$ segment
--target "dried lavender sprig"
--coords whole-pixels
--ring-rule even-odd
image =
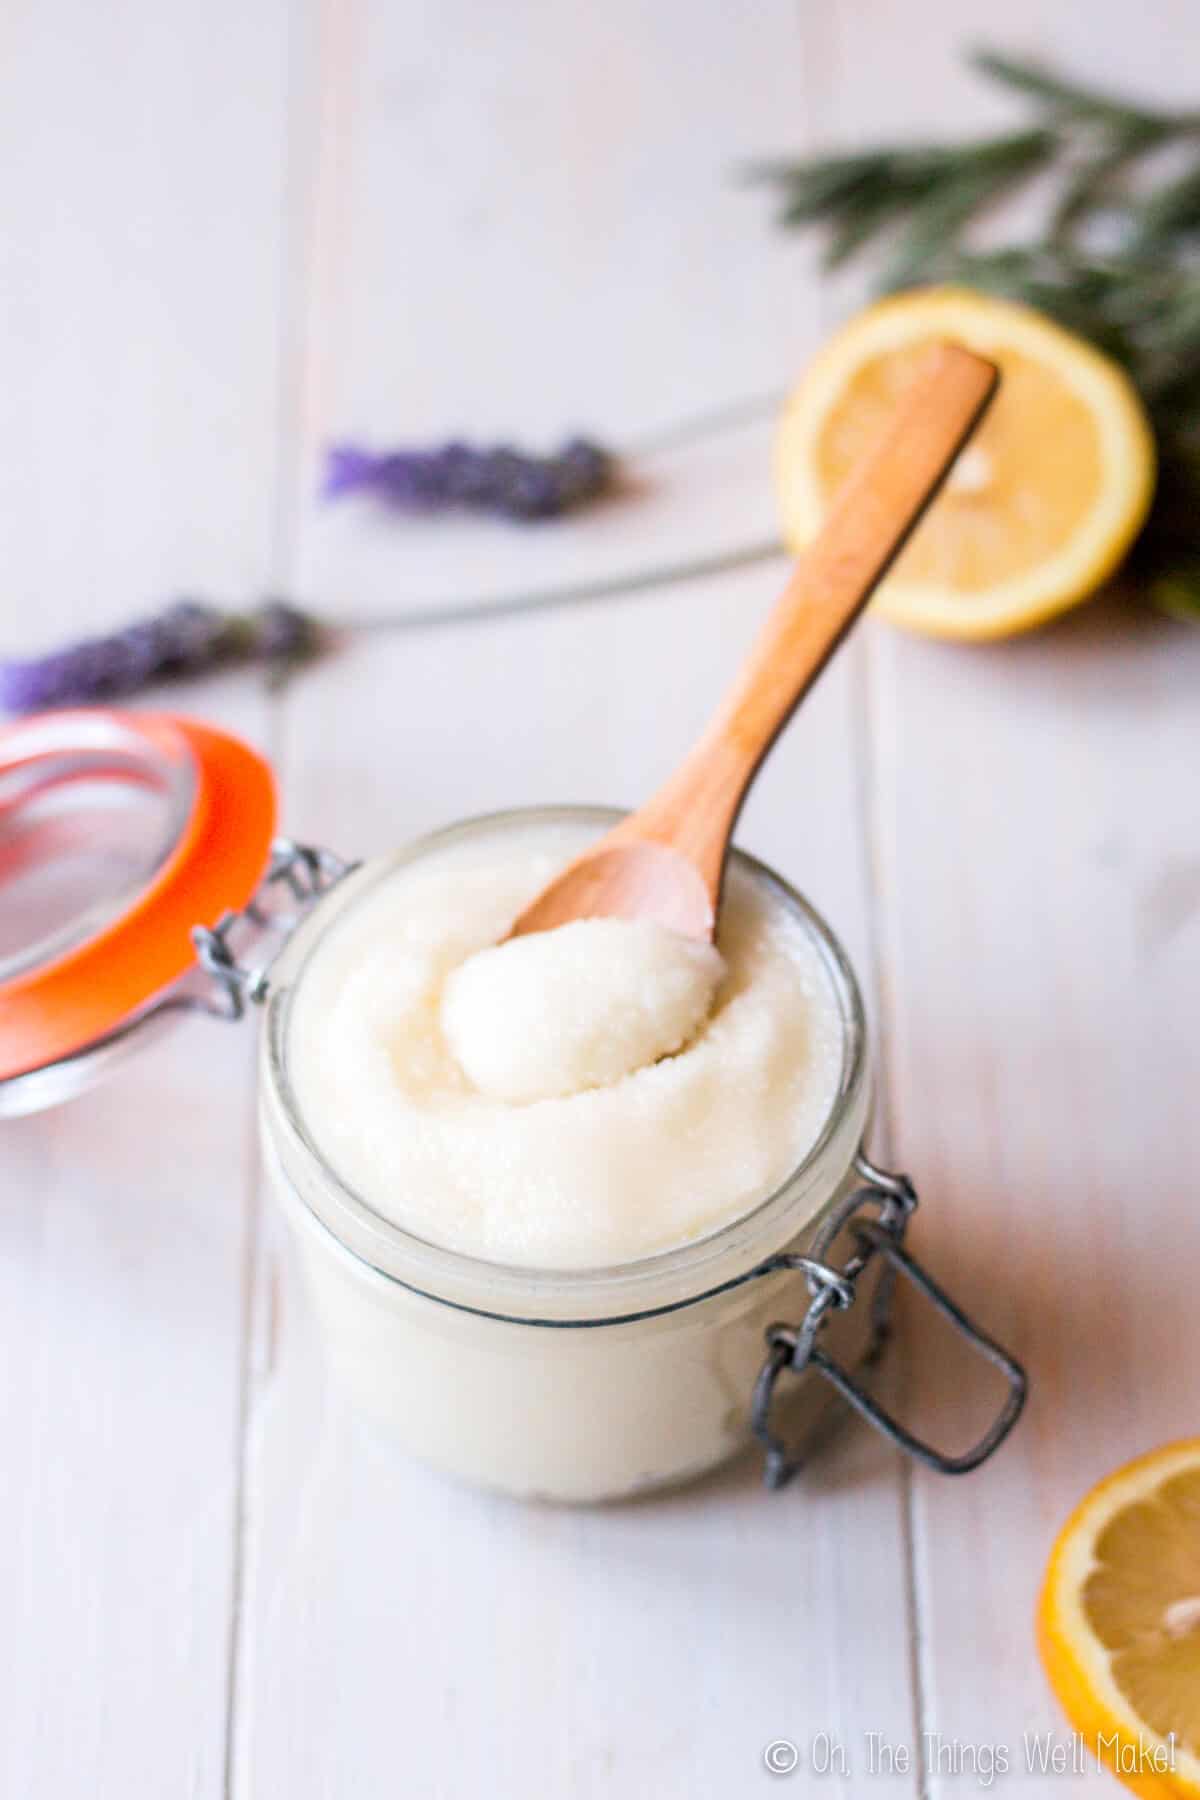
[[[86,639],[38,658],[0,662],[0,706],[11,713],[26,713],[52,707],[104,701],[132,694],[155,680],[197,673],[231,661],[262,661],[277,673],[312,654],[318,646],[319,626],[311,616],[281,600],[269,599],[249,613],[232,613],[189,598],[175,602],[163,612],[106,636]]]
[[[464,508],[524,522],[558,516],[595,498],[609,486],[615,473],[615,458],[600,446],[584,438],[571,438],[550,456],[536,456],[505,445],[482,447],[456,441],[428,450],[402,449],[378,453],[349,442],[330,447],[321,493],[328,499],[357,492],[370,494],[397,510],[424,511]]]

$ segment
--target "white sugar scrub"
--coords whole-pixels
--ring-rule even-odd
[[[460,843],[430,843],[416,859],[354,878],[362,890],[313,946],[294,988],[287,1031],[287,1064],[297,1107],[316,1151],[373,1212],[427,1242],[484,1261],[529,1269],[582,1270],[625,1264],[702,1239],[746,1213],[780,1186],[818,1140],[835,1106],[844,1053],[844,1022],[832,976],[815,935],[748,863],[730,865],[715,951],[653,925],[596,921],[502,944],[513,918],[595,831],[579,826],[523,831],[518,820],[504,830]]]
[[[609,1085],[685,1047],[707,1020],[723,973],[723,959],[712,945],[683,936],[652,920],[585,919],[482,949],[451,972],[445,981],[440,1023],[446,1040],[464,1072],[479,1091],[495,1099],[519,1102],[561,1097]]]

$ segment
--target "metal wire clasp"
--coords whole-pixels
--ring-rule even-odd
[[[860,1153],[854,1166],[865,1184],[849,1193],[822,1224],[809,1255],[773,1258],[771,1266],[803,1269],[812,1299],[800,1325],[774,1324],[766,1332],[768,1352],[756,1382],[752,1402],[752,1428],[766,1450],[765,1485],[773,1489],[783,1486],[802,1464],[802,1454],[791,1453],[771,1427],[771,1408],[777,1381],[785,1369],[799,1375],[811,1369],[831,1384],[860,1415],[924,1466],[949,1475],[970,1472],[990,1456],[1009,1433],[1020,1414],[1027,1394],[1027,1377],[1021,1365],[971,1321],[902,1246],[909,1219],[917,1205],[917,1193],[908,1177],[879,1170]],[[818,1342],[831,1311],[847,1309],[855,1302],[859,1278],[877,1257],[888,1265],[874,1296],[871,1340],[864,1361],[875,1359],[888,1331],[887,1311],[895,1278],[903,1274],[984,1359],[1000,1370],[1009,1382],[1005,1402],[991,1426],[973,1447],[958,1455],[944,1453],[914,1435],[882,1407]],[[857,1246],[841,1270],[833,1268],[824,1260],[838,1235],[848,1227]]]
[[[269,972],[273,960],[309,909],[355,866],[330,851],[279,838],[272,845],[267,873],[249,902],[241,910],[224,912],[213,927],[195,926],[191,934],[199,965],[216,986],[216,1003],[207,1008],[233,1019],[241,1018],[248,1004],[262,1004],[269,990]],[[241,962],[236,945],[240,938],[243,953],[252,946],[256,953],[254,963]]]

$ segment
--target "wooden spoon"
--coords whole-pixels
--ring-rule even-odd
[[[858,465],[838,493],[820,534],[803,556],[718,711],[703,735],[658,793],[569,865],[518,917],[510,936],[549,930],[576,919],[600,917],[650,918],[700,940],[712,939],[729,841],[747,790],[778,734],[854,623],[921,517],[995,392],[999,373],[993,365],[953,343],[936,347],[875,449]]]

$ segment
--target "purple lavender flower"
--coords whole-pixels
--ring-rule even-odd
[[[280,600],[269,600],[248,614],[231,613],[193,599],[176,601],[163,612],[110,635],[85,640],[39,658],[0,662],[0,706],[11,713],[26,713],[52,707],[105,701],[134,693],[156,679],[197,673],[232,660],[263,660],[279,671],[315,651],[319,629],[312,617]]]
[[[435,511],[458,507],[523,521],[556,517],[593,499],[611,484],[616,466],[610,453],[586,439],[571,439],[551,456],[537,457],[510,446],[476,447],[456,440],[430,450],[396,450],[377,454],[353,444],[334,445],[328,453],[322,493],[328,499],[359,492],[371,495],[398,511]]]
[[[374,456],[351,445],[331,447],[327,453],[326,469],[322,490],[323,498],[335,498],[343,493],[355,491],[371,478],[376,460]]]

